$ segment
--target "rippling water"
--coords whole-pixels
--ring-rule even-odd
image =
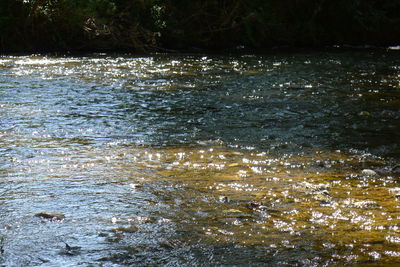
[[[277,266],[368,265],[400,264],[400,135],[400,54],[395,51],[335,51],[290,54],[229,56],[175,55],[156,55],[143,57],[99,55],[75,57],[27,56],[1,56],[0,62],[0,262],[6,266],[40,266],[213,265],[272,265]],[[47,219],[39,214],[62,213],[61,218]],[[377,175],[369,175],[368,170],[374,170]]]

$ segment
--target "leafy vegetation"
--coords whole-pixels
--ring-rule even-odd
[[[333,44],[358,44],[387,45],[398,44],[400,35],[400,0],[339,0],[335,1],[319,0],[193,0],[189,1],[185,0],[1,0],[0,5],[0,51],[65,51],[122,50],[135,51],[174,50],[199,48],[204,49],[228,49],[240,46],[261,49],[282,45],[297,46],[317,46]]]

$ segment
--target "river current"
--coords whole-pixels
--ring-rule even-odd
[[[385,50],[324,51],[251,55],[149,55],[145,56],[94,54],[82,56],[61,56],[41,55],[0,57],[0,264],[7,266],[177,266],[393,266],[400,263],[400,52]]]

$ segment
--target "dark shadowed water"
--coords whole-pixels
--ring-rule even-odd
[[[266,55],[220,56],[186,55],[155,55],[147,57],[98,55],[74,57],[30,56],[1,56],[0,61],[0,263],[6,266],[215,266],[239,265],[264,266],[393,266],[400,263],[400,99],[400,52],[359,50]]]

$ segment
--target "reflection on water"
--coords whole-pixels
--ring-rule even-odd
[[[379,265],[400,263],[400,168],[399,164],[400,146],[400,58],[398,53],[377,51],[348,52],[233,56],[161,55],[142,57],[95,55],[85,57],[5,56],[0,58],[0,259],[6,266],[129,265],[201,265],[208,261],[213,265],[344,265]],[[63,213],[64,219],[46,219],[34,215],[54,212]]]

